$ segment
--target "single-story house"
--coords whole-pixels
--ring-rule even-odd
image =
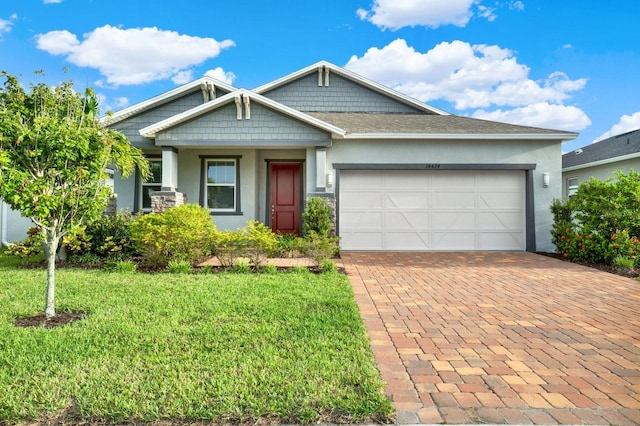
[[[620,170],[627,173],[631,170],[640,171],[640,129],[614,136],[564,154],[562,158],[562,167],[563,185],[562,192],[564,197],[570,197],[577,191],[579,184],[593,177],[600,180],[605,180],[614,177],[614,171]]]
[[[103,120],[107,126],[122,131],[133,145],[142,149],[152,164],[153,177],[144,183],[139,175],[123,179],[115,177],[118,208],[135,212],[159,211],[185,202],[198,203],[209,209],[218,229],[233,229],[244,226],[249,219],[258,219],[280,233],[301,233],[301,215],[308,197],[323,197],[334,207],[336,232],[343,250],[480,251],[555,251],[549,237],[552,220],[548,205],[561,195],[561,143],[578,137],[576,133],[494,122],[453,115],[323,60],[252,90],[238,88],[206,76],[114,113]]]

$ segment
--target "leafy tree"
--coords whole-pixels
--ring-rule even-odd
[[[71,81],[67,81],[54,88],[42,83],[30,85],[30,91],[25,90],[19,83],[18,78],[3,71],[0,75],[6,79],[0,93],[0,198],[13,208],[32,220],[43,235],[48,266],[45,314],[47,318],[55,317],[55,258],[61,238],[79,226],[96,220],[104,210],[112,191],[102,184],[109,166],[121,171],[124,177],[130,174],[138,167],[144,177],[148,175],[149,166],[141,151],[131,145],[122,133],[105,127],[98,118],[98,102],[93,90],[87,89],[84,95],[75,91]]]

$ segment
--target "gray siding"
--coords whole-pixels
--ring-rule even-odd
[[[172,128],[158,134],[155,138],[160,145],[168,142],[205,141],[305,141],[324,142],[329,140],[329,135],[314,128],[256,103],[251,102],[251,119],[238,120],[235,103],[231,103],[214,111]]]
[[[154,146],[153,142],[143,137],[139,134],[139,130],[175,115],[200,105],[203,103],[203,96],[201,91],[198,87],[198,90],[191,92],[180,98],[143,112],[126,119],[112,126],[126,135],[134,146],[143,147],[149,147]],[[224,95],[225,93],[218,92],[218,96]]]
[[[397,113],[425,113],[413,107],[390,98],[333,73],[330,76],[330,86],[318,86],[317,74],[313,73],[265,93],[263,95],[278,102],[301,111],[342,112]]]

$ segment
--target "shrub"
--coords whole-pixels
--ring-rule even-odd
[[[6,255],[18,257],[24,261],[27,258],[41,254],[43,251],[44,236],[39,231],[37,227],[30,227],[27,232],[27,236],[23,241],[16,243],[7,246],[5,253]]]
[[[276,234],[277,248],[277,253],[280,257],[284,257],[288,258],[295,257],[304,251],[304,239],[293,234],[285,234],[279,233]]]
[[[276,274],[278,271],[277,267],[275,265],[271,264],[265,264],[260,271],[261,272],[265,274]]]
[[[256,220],[249,220],[247,226],[241,231],[244,233],[247,246],[246,254],[249,256],[249,264],[259,271],[263,265],[265,258],[272,256],[277,247],[277,240],[276,236],[269,227]]]
[[[131,238],[137,249],[142,256],[144,262],[151,266],[166,266],[170,260],[185,261],[191,263],[195,263],[210,253],[210,242],[216,230],[208,210],[196,204],[187,204],[171,208],[159,214],[150,214],[137,217],[130,225]]]
[[[131,239],[130,230],[129,226],[133,220],[133,216],[129,213],[124,213],[120,212],[116,214],[104,216],[98,220],[80,228],[64,237],[63,242],[69,252],[73,255],[79,255],[87,253],[94,254],[103,259],[120,259],[130,257],[135,253],[135,246]]]
[[[211,250],[222,266],[226,268],[232,267],[236,263],[236,259],[246,255],[248,243],[245,234],[239,230],[225,230],[215,232],[212,239],[212,246]]]
[[[110,262],[105,265],[105,269],[110,272],[127,273],[134,273],[137,269],[137,264],[130,260],[126,260],[124,261],[120,261]]]
[[[551,206],[554,222],[552,229],[552,241],[558,251],[571,261],[612,264],[616,258],[623,257],[633,259],[637,265],[640,258],[640,245],[638,241],[640,234],[640,211],[637,206],[640,201],[640,174],[632,171],[627,175],[617,170],[615,182],[611,179],[601,181],[593,178],[581,184],[573,198],[569,200],[554,200]]]
[[[237,261],[232,267],[231,265],[230,271],[236,273],[251,273],[252,271],[251,267],[248,263],[241,261]]]
[[[325,200],[319,197],[312,197],[307,200],[306,206],[302,215],[304,235],[306,235],[312,232],[322,236],[329,236],[332,229],[331,217],[333,213],[333,210]]]
[[[321,268],[323,264],[328,261],[339,252],[339,238],[318,234],[313,231],[306,235],[304,246],[305,252],[315,263],[316,267]]]
[[[192,273],[192,266],[188,261],[184,260],[170,260],[166,268],[168,272],[176,274],[183,273]]]

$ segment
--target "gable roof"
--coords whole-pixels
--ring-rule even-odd
[[[112,125],[132,116],[159,106],[172,101],[196,90],[201,90],[203,84],[210,83],[215,87],[219,87],[225,91],[230,92],[237,90],[235,87],[212,77],[205,76],[198,79],[175,88],[149,99],[130,106],[102,119],[104,125]]]
[[[289,107],[246,89],[238,89],[234,91],[214,100],[213,100],[144,128],[138,132],[143,136],[149,138],[155,138],[156,134],[162,131],[178,125],[219,108],[230,103],[235,102],[237,98],[241,98],[243,102],[247,98],[252,102],[258,103],[280,113],[329,133],[334,137],[344,137],[346,132],[337,126],[325,122],[312,116]]]
[[[334,113],[314,112],[308,114],[344,129],[347,133],[344,138],[373,139],[381,138],[388,139],[398,138],[407,139],[516,139],[571,140],[577,137],[576,133],[525,126],[515,125],[454,115],[414,114],[353,113]]]
[[[445,115],[449,115],[449,113],[429,105],[411,97],[359,75],[341,67],[339,67],[327,61],[321,61],[314,64],[294,72],[288,75],[258,87],[252,91],[259,94],[265,94],[270,91],[309,74],[329,71],[379,93],[430,114]]]
[[[567,171],[610,163],[632,158],[640,157],[640,129],[632,131],[611,137],[564,154],[562,157],[562,168]]]

